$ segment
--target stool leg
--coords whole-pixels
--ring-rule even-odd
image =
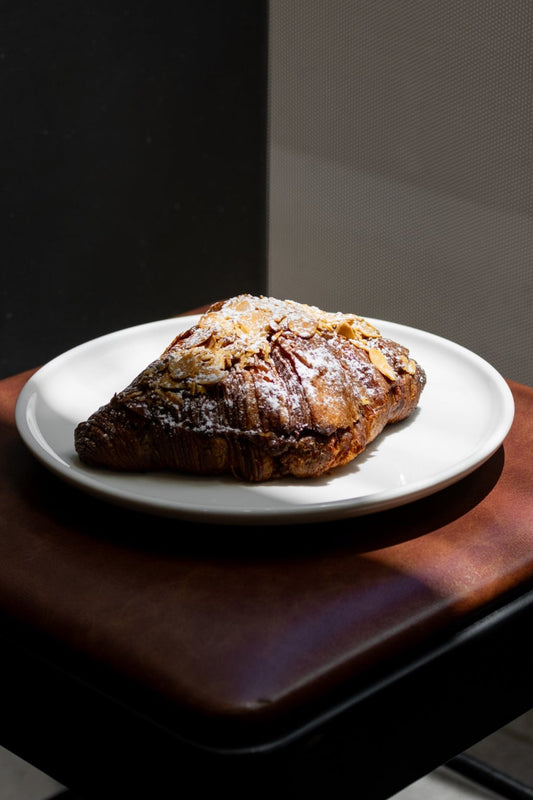
[[[515,779],[511,776],[470,755],[462,754],[446,762],[445,766],[478,784],[500,795],[508,800],[533,800],[533,788]]]

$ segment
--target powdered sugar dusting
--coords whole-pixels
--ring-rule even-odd
[[[163,354],[169,356],[169,371],[177,380],[187,378],[194,379],[198,385],[212,384],[223,380],[228,369],[236,365],[245,367],[253,362],[255,367],[269,359],[273,345],[280,337],[289,332],[303,339],[309,339],[317,334],[327,340],[337,335],[349,339],[358,347],[368,350],[367,339],[381,334],[363,318],[339,312],[326,312],[316,307],[292,301],[261,296],[257,297],[245,294],[237,296],[219,304],[201,316],[197,325],[177,338]],[[316,370],[331,364],[325,348],[322,355],[324,364],[315,363]],[[317,350],[314,358],[321,359]]]
[[[218,473],[228,471],[255,481],[286,474],[303,477],[320,474],[353,458],[390,422],[404,417],[416,401],[426,379],[405,348],[382,338],[378,330],[361,317],[339,312],[331,313],[294,301],[241,295],[213,305],[191,328],[179,334],[166,350],[78,431],[78,443],[88,462],[140,469],[169,467],[192,472]],[[100,431],[105,431],[108,442],[104,445]]]
[[[368,352],[379,339],[379,331],[364,319],[352,314],[326,312],[313,306],[274,298],[240,295],[215,306],[201,317],[196,325],[179,336],[163,354],[164,376],[158,387],[172,407],[172,413],[165,412],[164,425],[178,424],[205,432],[222,432],[259,429],[286,433],[290,430],[297,436],[302,429],[311,427],[325,432],[338,427],[349,427],[361,414],[361,406],[375,401],[376,396],[386,388],[384,379],[369,361]]]

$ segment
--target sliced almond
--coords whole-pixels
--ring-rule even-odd
[[[215,352],[200,347],[196,347],[182,352],[178,358],[172,360],[169,365],[169,373],[173,379],[180,381],[191,378],[198,385],[206,385],[220,382],[227,375],[224,368],[225,358],[225,354],[219,351]]]
[[[393,381],[397,379],[397,374],[384,355],[378,348],[370,348],[368,352],[372,363],[383,375]]]
[[[315,320],[304,317],[294,316],[289,316],[287,319],[288,328],[294,333],[303,338],[309,338],[314,335],[317,329],[317,324]]]
[[[381,336],[380,331],[368,322],[365,318],[356,316],[353,319],[352,325],[357,332],[364,336],[368,338],[375,338]]]
[[[354,339],[355,335],[354,331],[351,325],[347,321],[343,321],[337,326],[336,333],[341,336],[348,339]]]

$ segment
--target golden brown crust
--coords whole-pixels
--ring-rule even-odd
[[[261,481],[285,475],[311,478],[350,461],[390,423],[407,417],[416,406],[425,383],[425,373],[403,346],[385,339],[365,320],[354,315],[325,312],[312,306],[270,298],[242,295],[214,304],[193,327],[178,336],[161,355],[128,386],[75,430],[75,445],[81,460],[90,465],[122,470],[170,469],[201,474],[231,473],[244,480]]]

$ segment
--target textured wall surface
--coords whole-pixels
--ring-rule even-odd
[[[267,25],[265,4],[234,0],[219,5],[205,0],[179,2],[137,0],[83,4],[57,0],[44,3],[23,0],[0,6],[0,158],[2,169],[0,192],[0,374],[4,376],[38,364],[87,339],[131,325],[164,318],[242,290],[262,291],[266,277],[265,236],[266,86]]]
[[[272,0],[270,7],[270,237],[269,293],[318,305],[412,325],[455,340],[488,360],[505,376],[533,385],[533,5],[527,0],[418,1],[376,0]]]

